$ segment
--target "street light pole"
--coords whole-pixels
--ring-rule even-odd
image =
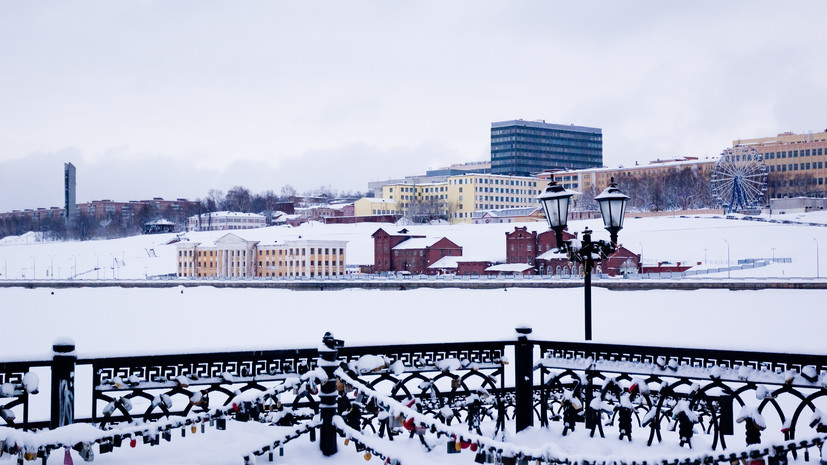
[[[593,264],[593,260],[591,252],[591,232],[588,228],[583,231],[582,246],[582,250],[585,251],[586,257],[584,262],[585,270],[584,280],[585,322],[585,340],[589,341],[592,340],[592,316],[591,293],[591,271]]]
[[[817,278],[820,278],[819,258],[819,244],[818,240],[814,236],[814,240],[816,244],[816,260]]]
[[[727,245],[727,266],[728,278],[732,277],[731,276],[730,254],[730,245],[727,239],[723,239]]]

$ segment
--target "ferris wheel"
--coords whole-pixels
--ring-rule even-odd
[[[713,192],[724,209],[728,213],[741,209],[755,208],[764,205],[766,201],[767,183],[767,167],[761,154],[751,147],[737,145],[724,151],[717,162],[711,177]]]

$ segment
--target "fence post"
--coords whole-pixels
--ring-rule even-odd
[[[515,411],[516,431],[519,432],[529,427],[533,426],[533,405],[534,401],[533,390],[533,344],[528,341],[527,335],[533,331],[530,327],[521,327],[515,329],[520,335],[515,346],[515,392],[516,396],[515,405]]]
[[[320,402],[320,417],[322,421],[320,429],[320,449],[324,456],[331,456],[337,453],[336,430],[332,421],[337,412],[337,384],[334,373],[338,365],[338,348],[343,345],[343,341],[334,339],[332,333],[326,332],[322,340],[323,344],[319,349],[319,356],[318,365],[326,372],[327,380],[321,385]]]
[[[74,423],[74,382],[76,361],[75,346],[73,341],[60,341],[53,344],[53,359],[51,367],[51,405],[50,428],[53,429]]]

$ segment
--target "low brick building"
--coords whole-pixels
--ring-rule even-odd
[[[531,265],[535,265],[535,261],[538,255],[557,248],[556,237],[554,231],[547,231],[538,234],[536,231],[528,231],[526,227],[515,227],[514,231],[506,233],[506,264],[519,263],[523,263]],[[563,240],[569,240],[577,236],[565,231],[563,233]]]
[[[397,235],[392,235],[380,228],[372,236],[374,240],[374,272],[407,272],[413,274],[425,274],[429,272],[429,266],[446,256],[462,256],[462,248],[445,237],[439,238],[430,238],[423,236],[408,235],[407,230],[403,229]]]
[[[557,251],[556,235],[552,230],[539,233],[535,231],[528,231],[526,227],[515,227],[514,231],[506,233],[506,258],[507,264],[524,264],[532,266],[533,271],[523,270],[522,274],[572,275],[584,273],[584,264],[571,262],[566,255]],[[634,253],[623,247],[619,246],[616,252],[604,260],[595,262],[593,273],[603,273],[613,276],[640,272],[640,255]],[[567,241],[576,238],[576,234],[563,231],[563,240]]]

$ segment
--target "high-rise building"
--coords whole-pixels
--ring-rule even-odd
[[[72,163],[64,163],[64,210],[67,222],[74,220],[77,216],[76,187],[76,169]]]
[[[491,173],[496,174],[516,176],[530,176],[550,169],[584,169],[602,166],[602,129],[570,125],[549,124],[543,121],[512,120],[492,123],[491,132]]]

